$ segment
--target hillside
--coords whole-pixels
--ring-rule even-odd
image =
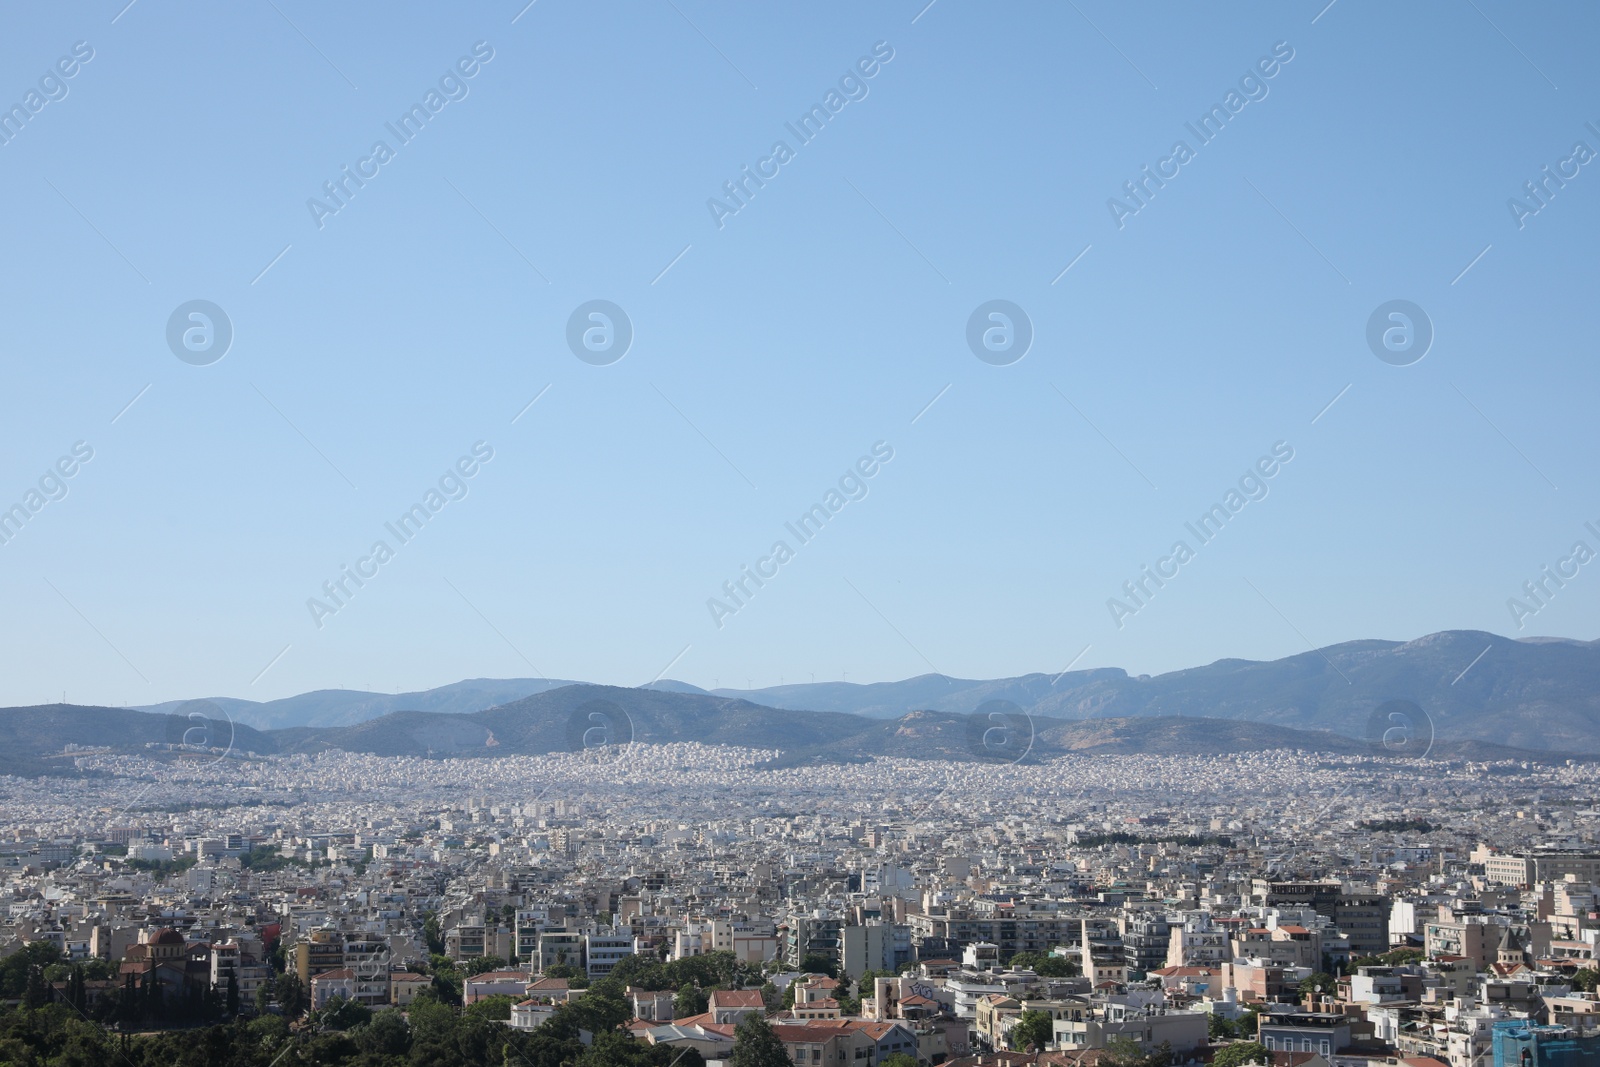
[[[695,742],[779,750],[773,766],[859,762],[874,759],[946,760],[995,764],[1044,761],[1067,754],[1209,755],[1289,749],[1343,756],[1382,755],[1366,742],[1339,734],[1204,716],[1143,716],[1061,721],[989,704],[980,715],[918,709],[891,721],[833,712],[799,714],[731,698],[666,690],[570,685],[470,714],[411,711],[394,712],[348,726],[294,727],[266,732],[230,722],[217,706],[201,700],[182,706],[182,714],[154,714],[128,709],[55,705],[0,710],[0,772],[25,776],[72,773],[72,746],[135,753],[167,760],[342,751],[431,758],[546,754],[578,751],[601,744]],[[1543,754],[1478,740],[1441,737],[1431,749],[1435,759],[1561,759],[1586,754],[1594,746]]]
[[[387,755],[533,754],[578,749],[597,740],[696,741],[782,749],[785,759],[852,760],[896,755],[957,759],[1045,758],[1065,751],[1234,752],[1290,747],[1334,753],[1361,750],[1373,711],[1389,700],[1409,700],[1428,712],[1438,755],[1485,760],[1543,751],[1552,759],[1600,752],[1600,643],[1549,639],[1513,640],[1475,631],[1448,631],[1406,642],[1371,640],[1350,642],[1273,661],[1229,660],[1152,677],[1104,668],[983,681],[933,675],[873,684],[826,682],[711,692],[669,679],[639,689],[597,686],[546,679],[471,679],[422,692],[393,694],[327,689],[269,702],[220,699],[160,705],[147,711],[56,705],[0,710],[0,770],[28,768],[67,745],[115,744],[130,751],[150,742],[176,744],[195,731],[193,711],[233,730],[235,751],[304,752],[333,748]],[[994,720],[977,721],[972,714],[992,700],[1008,701],[1033,721],[1025,741],[1013,730],[997,746]]]
[[[262,730],[306,726],[333,726],[353,724],[397,711],[418,711],[466,714],[518,700],[529,695],[576,683],[564,680],[519,678],[513,679],[469,679],[425,691],[391,694],[345,689],[319,690],[264,703],[223,697],[209,699],[236,721]],[[177,701],[140,708],[146,711],[169,713],[185,702]]]
[[[1600,749],[1600,643],[1546,639],[1517,641],[1477,631],[1448,631],[1406,642],[1368,640],[1346,643],[1273,661],[1222,660],[1209,665],[1156,676],[1134,677],[1119,669],[1107,668],[986,681],[927,675],[899,682],[870,684],[814,683],[748,691],[718,690],[718,694],[796,710],[825,710],[894,719],[916,708],[965,714],[990,699],[1009,699],[1036,717],[1076,719],[1160,716],[1211,717],[1360,735],[1373,708],[1390,699],[1411,700],[1429,713],[1441,740],[1478,740],[1536,750],[1589,752]]]
[[[1209,717],[1360,736],[1372,709],[1391,699],[1411,700],[1429,712],[1441,741],[1473,740],[1553,752],[1600,750],[1600,643],[1550,639],[1513,640],[1477,631],[1448,631],[1406,642],[1371,640],[1349,642],[1272,661],[1228,660],[1156,676],[1132,676],[1116,667],[983,680],[930,675],[881,683],[816,682],[750,690],[721,689],[711,693],[680,681],[662,680],[642,690],[621,690],[736,702],[759,708],[847,715],[892,722],[916,710],[968,715],[989,700],[1008,700],[1036,718],[1070,720],[1157,717]],[[211,701],[239,723],[264,729],[349,727],[398,712],[473,713],[511,707],[581,682],[521,678],[467,680],[416,693],[386,694],[348,690],[323,690],[262,703],[218,697]],[[466,739],[419,739],[422,751],[466,743]],[[526,705],[537,716],[555,705]],[[772,720],[780,738],[788,726]],[[176,703],[143,710],[171,711]],[[844,728],[813,722],[813,729]]]

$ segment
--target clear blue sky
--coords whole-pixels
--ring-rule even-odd
[[[980,677],[1107,665],[1154,673],[1227,657],[1272,658],[1355,637],[1409,638],[1445,628],[1596,637],[1600,565],[1583,569],[1518,631],[1505,602],[1600,522],[1594,472],[1594,321],[1600,164],[1586,165],[1519,227],[1506,202],[1583,142],[1600,150],[1593,9],[1487,0],[1388,6],[1355,0],[1207,5],[905,3],[744,5],[662,0],[340,7],[284,0],[215,5],[117,1],[11,12],[0,40],[0,99],[44,101],[0,150],[6,221],[0,507],[18,503],[79,440],[94,451],[0,550],[0,702],[135,703],[210,694],[269,699],[318,687],[422,688],[466,677],[541,674],[637,686],[661,672],[706,686],[943,674]],[[1106,602],[1157,560],[1279,440],[1295,456],[1120,629]],[[1367,348],[1368,316],[1394,298],[1421,305],[1436,333],[1425,359],[1394,367]],[[967,317],[994,298],[1021,306],[1035,333],[1025,359],[997,367],[968,349]],[[165,339],[173,310],[196,298],[222,307],[234,329],[230,350],[209,366],[180,361]],[[568,349],[568,316],[594,298],[622,306],[635,333],[624,359],[597,366]],[[784,530],[880,440],[894,454],[809,545]],[[481,440],[494,454],[406,545],[384,529]],[[395,555],[319,628],[306,602],[382,538]],[[880,43],[893,51],[808,144],[787,130]],[[1206,145],[1188,130],[1282,42],[1294,52]],[[481,42],[493,49],[408,144],[387,130]],[[795,553],[738,612],[714,624],[706,602],[784,539]],[[1120,229],[1107,202],[1182,139],[1193,155]],[[720,229],[706,202],[783,140],[793,155]],[[306,202],[383,140],[393,154],[320,228]],[[81,40],[94,54],[59,82],[45,77]]]

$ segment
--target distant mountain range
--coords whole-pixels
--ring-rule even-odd
[[[1013,704],[987,704],[972,715],[921,709],[891,720],[828,711],[802,714],[711,694],[573,684],[472,713],[397,711],[350,725],[259,730],[231,720],[218,703],[195,700],[164,714],[126,709],[50,705],[0,710],[0,773],[27,776],[74,773],[73,757],[86,748],[138,753],[165,760],[212,760],[249,754],[279,755],[337,750],[387,756],[446,758],[547,754],[629,743],[699,742],[776,750],[771,767],[865,762],[874,759],[944,760],[990,764],[1035,763],[1070,753],[1196,755],[1294,749],[1331,755],[1385,755],[1382,745],[1338,734],[1211,717],[1152,716],[1069,721],[1029,715]],[[1473,741],[1441,740],[1431,746],[1433,758],[1484,761],[1512,759],[1541,761],[1566,757]]]
[[[349,725],[398,711],[468,713],[511,702],[527,696],[578,683],[552,679],[469,679],[425,691],[390,695],[356,690],[320,690],[264,703],[225,697],[207,698],[235,720],[264,730],[288,727]],[[175,701],[142,707],[138,710],[171,714],[188,701]]]
[[[1480,632],[1450,631],[1403,643],[1376,640],[1347,643],[1270,662],[1232,660],[1152,677],[1107,668],[984,681],[926,675],[899,682],[866,684],[832,682],[709,692],[674,680],[631,689],[545,679],[468,680],[419,693],[393,695],[330,689],[265,703],[216,698],[129,709],[52,705],[0,710],[0,774],[71,773],[73,749],[97,747],[174,759],[216,758],[222,753],[290,754],[329,750],[438,758],[576,752],[602,744],[700,742],[776,750],[775,765],[899,758],[1005,763],[1044,760],[1067,753],[1215,754],[1290,749],[1333,755],[1383,754],[1475,760],[1600,758],[1600,642],[1512,640]]]
[[[991,700],[1005,700],[1037,719],[1060,720],[1207,717],[1364,737],[1375,709],[1390,700],[1409,700],[1425,710],[1440,741],[1474,741],[1562,753],[1600,753],[1600,643],[1552,639],[1513,640],[1478,631],[1446,631],[1408,642],[1369,640],[1345,643],[1273,661],[1222,660],[1210,665],[1153,676],[1131,676],[1117,667],[972,681],[933,675],[882,683],[815,682],[751,690],[700,688],[672,680],[655,683],[650,692],[720,698],[765,708],[898,720],[914,710],[969,715]],[[324,690],[265,703],[218,698],[212,701],[237,722],[266,730],[294,727],[349,727],[396,712],[471,713],[509,707],[577,683],[545,679],[475,679],[422,692],[392,695],[348,690]],[[143,710],[171,712],[176,703]],[[774,738],[788,736],[776,722]]]

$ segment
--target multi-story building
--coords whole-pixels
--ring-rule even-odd
[[[896,931],[903,928],[881,923],[862,926],[847,926],[840,929],[840,964],[843,972],[854,980],[870,970],[896,972],[898,963],[896,951]]]
[[[989,942],[998,946],[1004,958],[1022,952],[1046,953],[1058,945],[1081,945],[1083,911],[1066,912],[1049,908],[990,901],[974,901],[967,904],[907,916],[911,946],[916,959],[956,958],[968,944],[979,941]]]
[[[294,965],[296,973],[302,982],[308,984],[314,975],[342,969],[344,965],[344,936],[339,930],[329,927],[311,930],[309,935],[294,945]]]
[[[1322,947],[1320,935],[1315,931],[1299,925],[1284,925],[1272,927],[1249,927],[1236,931],[1232,938],[1232,955],[1236,958],[1244,957],[1266,960],[1283,967],[1301,967],[1319,970],[1322,965]]]
[[[800,969],[807,956],[816,955],[836,964],[841,960],[841,931],[845,924],[841,918],[821,911],[814,911],[809,913],[792,912],[785,921],[782,931],[784,960],[791,968]]]
[[[1600,1056],[1600,1035],[1583,1035],[1566,1026],[1540,1025],[1524,1019],[1494,1022],[1491,1033],[1494,1067],[1582,1067]]]
[[[1149,972],[1165,967],[1170,943],[1170,925],[1166,915],[1153,913],[1135,913],[1124,918],[1121,937],[1125,964],[1130,980],[1141,980]]]
[[[584,935],[583,950],[586,972],[591,980],[606,977],[619,961],[639,951],[639,942],[630,932],[607,930]]]
[[[538,939],[537,962],[538,969],[543,971],[560,963],[581,969],[585,967],[584,951],[585,936],[577,930],[559,929],[547,929],[541,933]]]
[[[1263,878],[1253,880],[1252,893],[1256,904],[1263,907],[1299,907],[1308,908],[1332,921],[1336,928],[1348,937],[1350,950],[1357,955],[1377,955],[1389,950],[1389,921],[1391,906],[1388,898],[1380,894],[1364,893],[1350,889],[1336,880],[1297,882],[1270,881]]]
[[[1051,1011],[1054,1049],[1066,1051],[1104,1048],[1114,1041],[1129,1040],[1150,1051],[1169,1043],[1175,1058],[1182,1060],[1207,1044],[1208,1014],[1198,1011],[1173,1011],[1160,1003],[1131,998],[1069,998],[1063,1011]],[[1043,1005],[1030,1001],[1023,1003],[1026,1010],[1040,1009]]]
[[[1488,854],[1483,856],[1484,876],[1489,883],[1518,887],[1530,887],[1541,882],[1560,882],[1571,874],[1578,883],[1586,885],[1600,883],[1600,854],[1575,850],[1545,849],[1512,854]]]
[[[1297,1052],[1314,1053],[1327,1058],[1351,1045],[1351,1017],[1338,1013],[1303,1011],[1295,1009],[1270,1009],[1259,1018],[1259,1042],[1270,1052]]]

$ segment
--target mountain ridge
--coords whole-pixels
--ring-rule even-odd
[[[180,715],[56,704],[0,710],[0,773],[28,776],[75,774],[73,759],[87,753],[117,752],[167,761],[206,761],[342,751],[380,756],[449,759],[515,755],[580,754],[632,744],[698,743],[764,749],[775,753],[762,765],[771,768],[907,759],[986,764],[1038,763],[1066,755],[1136,754],[1198,756],[1286,750],[1337,757],[1424,757],[1440,760],[1549,762],[1567,757],[1600,762],[1600,755],[1543,753],[1473,740],[1432,740],[1397,749],[1377,741],[1220,718],[1168,716],[1058,720],[1028,716],[1013,705],[989,704],[978,715],[918,710],[891,721],[822,711],[804,716],[735,699],[667,691],[575,684],[533,695],[515,703],[471,713],[400,711],[351,725],[258,731],[228,719],[218,706],[195,700]]]
[[[964,679],[932,674],[884,683],[810,682],[747,690],[721,688],[709,691],[677,680],[661,680],[637,691],[735,700],[791,712],[848,714],[888,722],[915,710],[971,714],[989,700],[1009,700],[1030,716],[1060,720],[1185,716],[1237,719],[1288,728],[1359,735],[1373,709],[1389,700],[1409,700],[1424,710],[1440,735],[1534,750],[1590,751],[1600,727],[1600,642],[1560,638],[1507,638],[1479,631],[1443,631],[1406,641],[1362,638],[1273,660],[1224,659],[1158,675],[1131,675],[1121,668],[1107,667],[997,679]],[[417,693],[387,694],[329,689],[259,704],[218,697],[211,701],[237,722],[262,729],[351,726],[397,711],[468,714],[505,706],[578,683],[549,679],[469,679]],[[183,704],[173,702],[144,710],[173,711]]]

